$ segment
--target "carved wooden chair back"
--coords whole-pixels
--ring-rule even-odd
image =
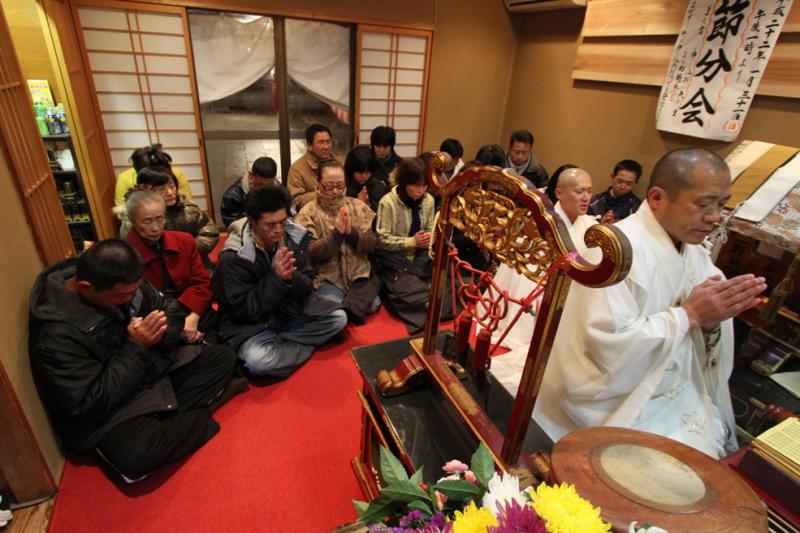
[[[447,154],[436,152],[428,167],[429,186],[441,201],[432,248],[433,272],[425,333],[422,348],[422,360],[428,372],[480,441],[486,444],[500,469],[523,467],[530,457],[520,453],[571,281],[592,287],[603,287],[622,281],[630,269],[632,254],[627,238],[614,225],[598,224],[586,231],[585,242],[589,247],[600,246],[603,256],[598,264],[591,264],[580,256],[570,238],[568,231],[545,194],[527,188],[524,181],[505,170],[490,166],[470,168],[447,181],[444,172],[451,163]],[[448,268],[448,246],[455,227],[494,259],[544,287],[530,346],[518,389],[507,433],[503,436],[454,375],[442,357],[435,351]]]

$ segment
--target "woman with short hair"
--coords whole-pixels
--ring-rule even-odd
[[[183,337],[187,342],[194,343],[203,340],[204,332],[212,327],[213,319],[209,314],[213,297],[211,286],[211,276],[204,266],[193,238],[185,232],[165,230],[166,218],[166,207],[164,199],[159,193],[151,190],[138,190],[131,192],[126,201],[126,207],[131,229],[126,236],[126,240],[140,253],[144,266],[143,277],[163,293],[176,299],[184,312],[185,319]]]
[[[433,227],[435,214],[434,199],[427,191],[426,167],[421,157],[402,161],[398,166],[396,174],[397,185],[381,199],[378,207],[376,229],[378,239],[375,268],[386,290],[385,302],[388,309],[404,321],[410,333],[421,330],[424,325],[430,280],[431,262],[428,253]]]

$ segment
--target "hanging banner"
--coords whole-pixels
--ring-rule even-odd
[[[656,115],[657,130],[716,140],[733,141],[737,137],[791,6],[794,0],[690,0],[681,31],[677,39],[659,99]]]

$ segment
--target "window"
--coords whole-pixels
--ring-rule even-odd
[[[194,57],[204,59],[196,62],[196,75],[211,189],[217,214],[222,195],[229,186],[245,175],[257,158],[267,156],[276,160],[280,176],[285,176],[289,166],[306,152],[305,128],[312,123],[321,123],[332,129],[335,153],[345,155],[351,146],[353,137],[351,122],[352,32],[351,26],[318,21],[201,10],[189,10],[189,23]],[[282,102],[280,96],[285,87],[287,97]]]

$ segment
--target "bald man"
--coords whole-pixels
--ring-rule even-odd
[[[745,274],[727,281],[712,263],[705,248],[699,245],[720,220],[720,211],[730,195],[730,172],[724,161],[714,153],[700,149],[683,149],[670,152],[655,165],[645,201],[637,212],[616,225],[629,238],[634,255],[630,275],[619,284],[599,290],[572,284],[533,416],[554,441],[577,428],[600,426],[628,427],[659,434],[685,443],[717,459],[736,449],[735,428],[728,386],[733,360],[732,317],[757,304],[757,296],[766,289],[764,279]]]
[[[560,174],[555,191],[558,200],[555,206],[555,211],[562,219],[567,227],[574,245],[579,253],[589,261],[595,263],[600,261],[601,253],[599,248],[588,249],[584,242],[584,234],[590,226],[597,224],[596,218],[586,214],[592,197],[592,178],[585,170],[578,168],[570,168]]]

